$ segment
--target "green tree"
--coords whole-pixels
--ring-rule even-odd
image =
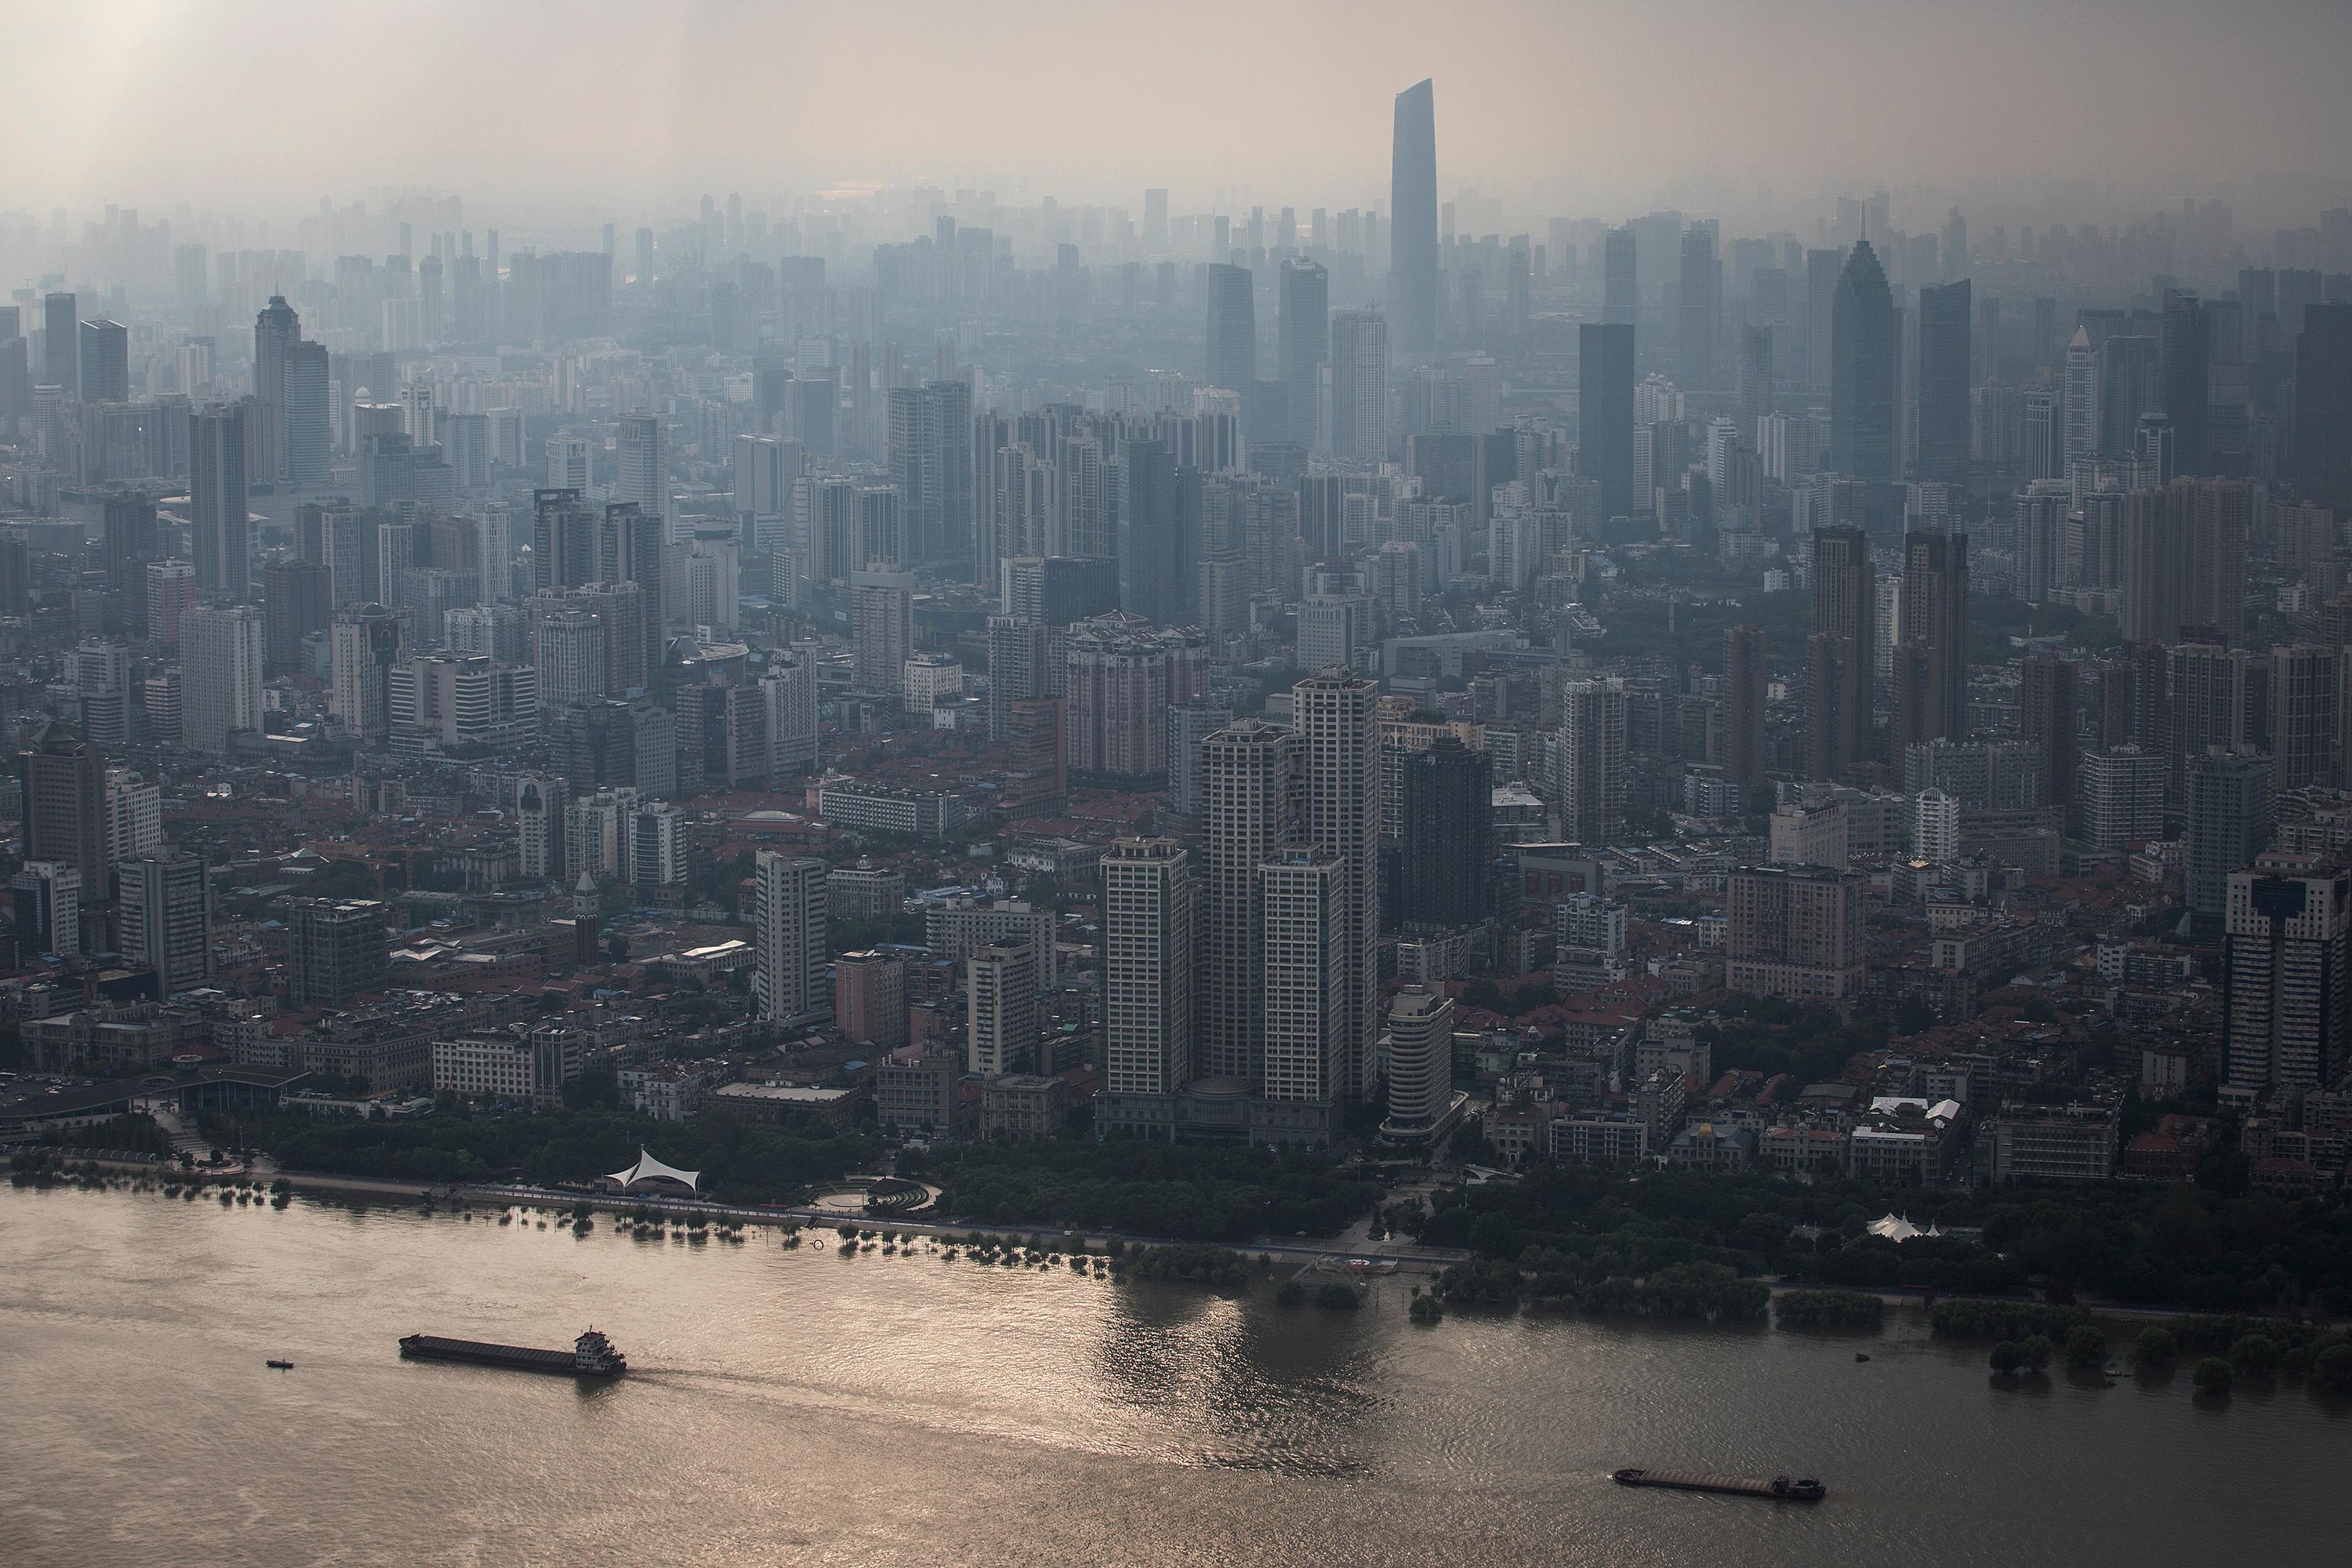
[[[2026,1364],[2032,1371],[2040,1372],[2047,1368],[2055,1354],[2055,1346],[2048,1335],[2035,1334],[2026,1339],[2020,1347]]]
[[[2104,1365],[2108,1348],[2106,1333],[2094,1325],[2082,1324],[2070,1331],[2066,1342],[2065,1352],[2068,1362],[2074,1366],[2090,1367]]]
[[[1994,1373],[2005,1375],[2014,1375],[2024,1363],[2024,1354],[2021,1346],[2016,1342],[2005,1340],[1995,1344],[1990,1354],[1990,1366]]]
[[[2229,1350],[2229,1361],[2254,1375],[2267,1374],[2276,1369],[2279,1360],[2279,1352],[2276,1343],[2269,1336],[2259,1334],[2245,1334],[2232,1342]]]
[[[2133,1352],[2135,1360],[2145,1365],[2156,1366],[2169,1365],[2178,1356],[2178,1344],[2171,1331],[2162,1327],[2151,1327],[2142,1331],[2136,1341]]]
[[[2197,1363],[2193,1375],[2195,1384],[2199,1391],[2210,1394],[2227,1394],[2231,1389],[2233,1379],[2232,1369],[2227,1361],[2218,1357],[2204,1357]]]

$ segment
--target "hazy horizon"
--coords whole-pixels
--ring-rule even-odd
[[[677,212],[706,192],[762,201],[818,192],[837,182],[992,189],[1005,199],[1139,204],[1144,185],[1167,185],[1177,211],[1258,203],[1385,206],[1391,96],[1424,76],[1435,78],[1441,192],[1473,184],[1513,211],[1617,218],[1667,205],[1760,223],[1801,221],[1834,194],[1888,188],[1922,220],[1938,202],[2093,222],[2187,195],[2228,201],[2247,223],[2299,222],[2347,198],[2347,135],[2331,113],[2352,52],[2342,8],[2311,0],[2258,0],[2221,10],[2183,0],[2089,0],[2053,12],[2012,0],[1959,7],[1819,0],[1768,7],[1697,0],[1667,16],[1591,5],[1193,6],[1183,13],[954,7],[925,2],[771,9],[708,3],[646,10],[530,0],[482,9],[428,0],[394,14],[261,3],[234,8],[130,0],[30,15],[12,29],[13,91],[0,105],[0,138],[16,151],[9,205],[36,212],[188,204],[285,217],[383,187],[430,188],[520,216],[584,206],[633,222]]]

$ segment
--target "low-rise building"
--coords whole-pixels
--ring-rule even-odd
[[[578,1032],[554,1025],[519,1032],[484,1032],[431,1043],[432,1090],[471,1098],[519,1101],[543,1109],[561,1105],[564,1085],[578,1076],[585,1057],[585,1038]]]
[[[2112,1107],[2095,1105],[2058,1108],[2015,1104],[2007,1106],[1985,1126],[1985,1141],[1991,1150],[1990,1176],[1996,1184],[2031,1179],[2074,1183],[2098,1183],[2112,1179],[2116,1172],[2120,1120]]]
[[[1013,1142],[1035,1141],[1052,1137],[1061,1130],[1066,1117],[1067,1086],[1062,1078],[1037,1074],[1006,1073],[989,1079],[985,1084],[982,1111],[983,1134],[989,1139]]]
[[[617,1076],[622,1099],[631,1110],[657,1119],[675,1121],[688,1120],[701,1113],[709,1084],[707,1072],[697,1067],[677,1063],[665,1063],[650,1067],[622,1069]]]

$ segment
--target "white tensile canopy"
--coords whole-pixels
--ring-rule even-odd
[[[644,1182],[666,1182],[682,1185],[689,1191],[698,1192],[699,1173],[681,1170],[667,1164],[652,1156],[641,1146],[639,1158],[632,1167],[612,1173],[606,1178],[625,1192]]]

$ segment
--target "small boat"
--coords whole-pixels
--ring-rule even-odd
[[[1857,1352],[1854,1357],[1854,1361],[1858,1363],[1868,1363],[1871,1359],[1869,1354],[1862,1352]]]
[[[1820,1501],[1827,1495],[1824,1484],[1811,1477],[1793,1479],[1784,1474],[1766,1480],[1707,1473],[1652,1470],[1629,1467],[1612,1472],[1612,1478],[1617,1484],[1634,1487],[1653,1487],[1807,1502]]]
[[[294,1364],[290,1360],[278,1359],[266,1360],[266,1366],[271,1369],[283,1370],[291,1370]]]

